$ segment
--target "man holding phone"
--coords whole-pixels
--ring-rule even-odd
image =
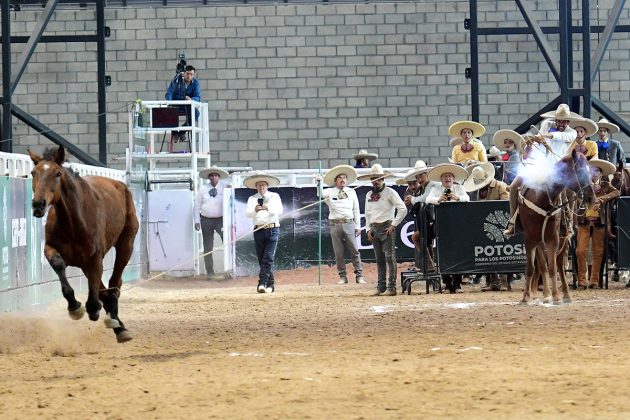
[[[268,191],[268,187],[278,186],[280,179],[260,171],[255,174],[246,178],[243,183],[247,188],[256,189],[257,193],[248,198],[246,209],[246,215],[252,219],[254,224],[254,240],[260,269],[257,293],[273,293],[275,289],[275,282],[273,274],[273,263],[279,238],[279,219],[283,212],[283,207],[280,197],[277,193]]]

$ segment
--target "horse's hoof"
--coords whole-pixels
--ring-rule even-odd
[[[551,297],[545,297],[541,299],[541,302],[544,304],[551,304],[553,300],[552,299]]]
[[[82,318],[84,316],[85,312],[85,309],[81,304],[77,309],[72,311],[70,309],[68,312],[70,318],[74,320],[78,320]]]
[[[572,299],[570,298],[563,298],[563,303],[568,304],[572,303]]]
[[[128,342],[128,341],[132,340],[132,336],[131,335],[127,330],[123,330],[116,335],[117,342],[120,343]]]
[[[619,273],[614,273],[613,276],[613,280],[614,282],[618,282],[620,281],[620,277]]]
[[[112,317],[108,314],[106,314],[106,316],[104,319],[104,324],[106,328],[110,328],[112,329],[120,327],[120,324],[118,320],[111,318]]]
[[[519,303],[519,305],[526,306],[530,305],[530,301],[526,300],[521,300]]]
[[[557,305],[562,305],[563,302],[560,300],[553,300],[553,305],[559,306]]]
[[[99,312],[95,312],[93,313],[89,313],[89,319],[92,321],[97,321],[99,318]]]

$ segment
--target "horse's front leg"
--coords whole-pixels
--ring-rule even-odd
[[[529,304],[531,297],[531,288],[535,271],[534,267],[536,254],[535,251],[535,246],[526,243],[526,256],[525,279],[525,283],[523,291],[523,297],[520,303],[525,305]]]
[[[569,238],[565,238],[562,247],[561,251],[559,252],[556,260],[558,273],[559,273],[561,284],[561,289],[564,303],[571,303],[571,299],[569,291],[569,288],[566,276],[566,268],[568,260],[568,256]]]
[[[103,272],[102,259],[99,255],[95,255],[91,260],[90,263],[81,267],[83,272],[88,280],[88,297],[85,304],[90,320],[95,321],[99,320],[99,313],[102,307],[99,297],[101,289],[104,289],[101,278]]]
[[[61,284],[62,293],[68,304],[68,312],[70,317],[75,320],[81,319],[84,315],[85,311],[80,302],[76,300],[73,289],[68,282],[66,275],[66,264],[63,258],[57,250],[49,245],[45,245],[44,252],[46,258],[51,266],[58,276]]]

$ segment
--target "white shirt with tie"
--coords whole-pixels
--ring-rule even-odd
[[[360,209],[357,195],[354,189],[347,187],[345,187],[341,190],[336,187],[324,189],[322,192],[322,196],[329,208],[329,219],[333,220],[338,219],[346,219],[353,220],[356,229],[360,229]]]

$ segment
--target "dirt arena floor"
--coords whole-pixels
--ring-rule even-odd
[[[518,306],[522,282],[516,282],[513,292],[481,293],[478,286],[465,286],[465,293],[456,295],[424,294],[424,285],[417,282],[411,295],[371,297],[375,285],[336,285],[333,268],[325,268],[321,287],[316,269],[279,272],[275,294],[257,294],[253,278],[209,282],[201,279],[162,278],[124,289],[119,312],[135,339],[118,345],[112,332],[86,318],[72,322],[66,315],[64,301],[52,305],[42,314],[0,316],[0,415],[1,419],[67,418],[71,419],[342,418],[356,419],[419,418],[630,418],[630,291],[621,283],[611,283],[611,290],[573,292],[574,303],[557,307],[541,304]],[[374,267],[367,268],[368,279],[374,279]]]

